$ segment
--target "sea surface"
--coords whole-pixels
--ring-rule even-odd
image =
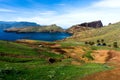
[[[57,32],[53,33],[47,32],[43,32],[29,33],[23,33],[9,32],[5,32],[2,30],[0,30],[0,40],[4,40],[13,41],[20,39],[26,39],[39,40],[48,41],[52,41],[61,40],[67,37],[71,36],[71,34],[63,32]]]

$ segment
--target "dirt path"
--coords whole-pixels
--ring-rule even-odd
[[[112,70],[102,72],[96,73],[92,75],[87,76],[84,78],[79,80],[120,80],[120,68],[117,68]]]
[[[113,66],[116,67],[115,69],[107,71],[105,71],[97,73],[87,76],[82,79],[79,80],[120,80],[120,52],[112,50],[96,50],[98,51],[94,51],[92,55],[94,59],[93,63],[94,62],[99,63],[105,63]]]
[[[100,63],[108,63],[118,65],[120,65],[120,52],[112,50],[96,50],[98,51],[94,51],[92,54],[93,59],[94,58],[93,62]]]
[[[81,57],[87,52],[84,51],[88,49],[87,48],[79,46],[75,46],[77,47],[74,47],[62,49],[63,50],[67,53],[65,54],[70,57],[79,61],[83,60],[83,61],[87,62],[89,60],[86,58]]]

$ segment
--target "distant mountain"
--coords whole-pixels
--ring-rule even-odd
[[[13,27],[18,28],[24,27],[35,26],[41,26],[39,24],[32,22],[10,22],[0,21],[0,29],[5,29]]]
[[[10,28],[4,30],[7,32],[16,32],[20,33],[29,32],[64,32],[64,30],[60,27],[55,24],[51,24],[53,25],[42,26],[32,27],[34,26],[27,27],[17,28],[13,27],[15,28]]]

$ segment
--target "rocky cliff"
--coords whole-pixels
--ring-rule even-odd
[[[66,32],[73,33],[79,32],[91,29],[92,28],[98,28],[103,27],[103,25],[101,21],[100,20],[98,21],[87,22],[75,25],[66,30]]]
[[[88,27],[97,28],[103,27],[103,25],[101,21],[102,20],[97,20],[99,21],[87,22],[89,23],[86,22],[79,25],[80,26]]]

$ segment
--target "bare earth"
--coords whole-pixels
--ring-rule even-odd
[[[101,72],[97,73],[87,76],[82,79],[79,80],[120,80],[120,52],[115,51],[111,50],[97,50],[99,51],[95,51],[92,55],[94,58],[95,59],[94,62],[99,63],[104,63],[115,66],[116,68],[112,70],[106,71]]]

